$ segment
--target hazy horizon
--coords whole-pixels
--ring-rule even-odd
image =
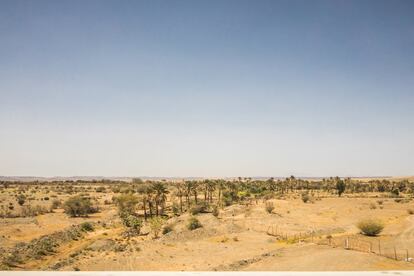
[[[308,177],[329,176],[414,176],[414,21],[412,1],[47,1],[2,0],[0,8],[0,175],[11,176],[133,176],[193,176],[214,177],[259,175]]]

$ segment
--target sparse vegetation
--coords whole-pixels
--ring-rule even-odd
[[[361,231],[364,235],[371,236],[375,236],[381,233],[384,227],[384,226],[380,221],[371,219],[366,219],[359,222],[358,222],[357,226]]]
[[[278,229],[270,234],[272,243],[282,239],[288,246],[301,240],[311,240],[303,235],[310,226],[305,221],[293,220],[302,214],[312,214],[313,227],[318,231],[320,226],[326,242],[344,244],[343,236],[338,234],[335,238],[322,231],[335,227],[347,229],[346,221],[356,221],[360,218],[376,214],[387,220],[405,221],[405,217],[414,213],[410,204],[414,183],[407,181],[375,180],[357,180],[333,178],[308,181],[291,176],[285,179],[256,180],[247,178],[240,178],[233,180],[189,180],[172,182],[167,180],[142,180],[138,183],[129,183],[120,181],[108,182],[104,181],[86,182],[27,183],[9,184],[7,190],[0,182],[0,217],[7,218],[3,228],[13,227],[13,230],[0,231],[0,242],[5,241],[17,245],[9,235],[14,232],[23,237],[31,228],[40,233],[45,233],[48,238],[36,237],[37,241],[21,243],[18,250],[11,254],[14,249],[5,251],[0,247],[0,267],[7,269],[18,266],[24,268],[29,258],[36,258],[59,253],[63,237],[75,245],[85,238],[100,237],[97,241],[112,240],[112,246],[102,251],[102,258],[109,262],[111,254],[118,260],[124,258],[118,252],[132,253],[141,250],[136,244],[141,240],[147,240],[146,235],[156,238],[165,235],[160,241],[154,241],[161,246],[158,254],[163,255],[162,246],[171,246],[183,251],[183,244],[192,246],[195,241],[209,237],[224,246],[243,246],[244,242],[256,238],[264,233],[249,230],[266,229],[278,222]],[[77,262],[88,254],[84,261],[97,258],[93,250],[85,249],[68,253],[72,261],[63,258],[56,263],[50,265],[49,269],[71,269]],[[73,233],[66,232],[59,237],[46,231],[49,224],[59,229],[59,219],[64,224],[70,223],[76,226]],[[364,235],[380,235],[382,228],[371,223],[358,223]],[[92,207],[92,211],[99,207],[101,213],[95,216],[90,216],[85,223],[85,214],[77,209],[87,206]],[[337,199],[339,180],[344,181],[345,185],[346,200]],[[325,200],[317,205],[303,204],[297,200],[307,203],[321,199]],[[317,224],[320,217],[325,221],[332,218],[332,224]],[[183,231],[183,229],[194,230],[201,227],[206,227],[201,231]],[[140,254],[147,254],[148,248],[144,247]],[[314,234],[314,242],[319,242],[318,234]],[[399,192],[398,197],[392,192],[397,187]],[[283,234],[292,232],[286,236],[280,237],[280,230]],[[119,228],[119,220],[124,226],[123,230]],[[18,198],[25,198],[24,202],[19,203]],[[69,217],[61,213],[60,206]],[[89,204],[84,205],[82,200],[88,200]],[[76,211],[69,211],[68,204]],[[93,235],[86,232],[97,230]],[[385,251],[387,245],[380,243]],[[169,258],[180,258],[172,254]],[[54,214],[47,214],[55,209]],[[30,225],[27,230],[23,225]],[[340,202],[337,207],[334,202]],[[30,252],[22,254],[23,250]],[[206,254],[211,253],[206,249]]]
[[[170,224],[168,224],[164,226],[163,229],[162,234],[164,234],[164,235],[173,231],[173,226]]]
[[[94,227],[92,223],[88,222],[83,222],[80,226],[81,230],[87,232],[89,232],[94,231]]]
[[[305,192],[301,194],[301,198],[304,203],[307,203],[310,199],[310,197],[308,193],[306,192]]]
[[[150,227],[153,234],[154,238],[158,238],[161,231],[163,227],[163,225],[165,221],[160,217],[154,217],[149,220]]]
[[[273,202],[268,201],[267,203],[266,201],[265,208],[266,212],[270,214],[272,213],[275,208]]]
[[[191,217],[189,220],[187,227],[190,230],[194,230],[198,228],[201,228],[202,226],[202,225],[199,220],[195,217]]]
[[[73,217],[86,216],[97,211],[92,205],[92,203],[89,198],[84,197],[80,196],[74,196],[65,201],[63,207],[65,211],[65,213]]]

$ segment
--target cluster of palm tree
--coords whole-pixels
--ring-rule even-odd
[[[170,199],[172,204],[177,204],[179,212],[182,213],[188,210],[194,205],[203,204],[219,206],[228,205],[238,202],[243,201],[267,197],[277,194],[281,195],[306,191],[321,191],[339,195],[345,192],[350,193],[369,192],[414,193],[414,182],[405,181],[372,180],[367,182],[356,180],[349,178],[342,179],[338,177],[325,178],[321,180],[305,180],[291,176],[284,179],[270,178],[266,180],[247,178],[239,178],[231,180],[217,179],[193,180],[185,180],[176,182],[160,181],[145,181],[138,185],[137,192],[141,195],[144,217],[156,215],[164,215],[167,199],[167,195],[171,193]]]

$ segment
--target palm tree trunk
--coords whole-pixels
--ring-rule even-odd
[[[151,201],[149,201],[149,207],[150,217],[154,216],[153,215],[152,211],[153,207],[152,209],[153,206]]]
[[[221,197],[221,188],[219,189],[218,198],[218,205],[220,205]]]
[[[144,215],[144,219],[146,222],[147,218],[146,205],[146,199],[143,200]]]

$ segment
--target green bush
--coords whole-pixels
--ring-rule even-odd
[[[202,225],[198,219],[194,217],[191,217],[189,220],[187,227],[190,230],[194,230],[198,228],[201,228],[202,226]]]
[[[81,230],[87,232],[94,231],[94,227],[92,223],[88,222],[83,222],[80,226]]]
[[[154,236],[154,238],[158,238],[159,236],[159,234],[162,229],[162,227],[164,223],[164,219],[163,219],[160,217],[153,217],[149,220],[151,231],[153,232]]]
[[[24,205],[24,204],[26,200],[26,196],[25,196],[21,194],[19,194],[16,198],[18,203],[20,206]]]
[[[310,197],[308,193],[302,193],[301,196],[302,201],[305,203],[307,203],[310,199]]]
[[[162,234],[164,234],[164,235],[168,233],[173,231],[173,226],[169,224],[167,225],[165,225],[163,229]]]
[[[175,202],[173,202],[172,207],[173,214],[177,216],[178,215],[180,214],[180,210],[179,205]]]
[[[124,225],[132,230],[138,234],[139,234],[142,226],[142,220],[135,216],[135,215],[128,214],[124,214],[120,216]]]
[[[132,194],[122,194],[122,195],[115,197],[112,199],[116,204],[118,206],[118,210],[120,214],[122,213],[133,214],[135,213],[137,205],[139,201],[139,199],[136,195]]]
[[[78,196],[72,196],[74,197],[70,197],[67,201],[66,200],[63,206],[65,213],[73,217],[86,216],[89,214],[96,212],[96,208],[93,207],[91,202],[89,198]]]
[[[371,219],[365,219],[367,220],[363,220],[358,223],[357,226],[361,231],[364,235],[370,236],[374,236],[378,235],[382,231],[384,227],[382,223],[379,221]]]

